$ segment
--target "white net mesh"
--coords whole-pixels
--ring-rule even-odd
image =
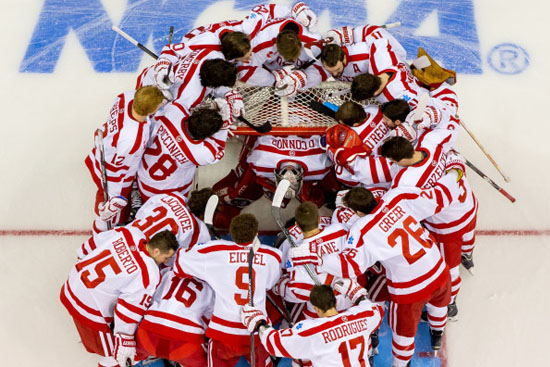
[[[270,87],[255,87],[239,82],[237,86],[242,95],[245,106],[246,117],[253,125],[261,125],[268,121],[275,127],[304,128],[304,130],[311,128],[318,128],[322,129],[337,123],[332,117],[314,110],[315,106],[327,102],[337,107],[347,101],[351,101],[350,83],[335,81],[330,82],[325,82],[316,87],[299,92],[296,97],[290,100],[284,97],[282,98],[274,94],[274,88]]]

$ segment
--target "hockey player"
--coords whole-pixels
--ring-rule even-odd
[[[176,235],[180,248],[189,248],[199,243],[203,243],[210,240],[210,235],[206,226],[202,220],[206,204],[209,198],[214,193],[209,187],[204,189],[192,191],[187,202],[184,196],[177,192],[172,192],[153,196],[140,208],[136,214],[135,220],[130,225],[139,229],[149,238],[155,234],[163,230],[169,230]],[[167,265],[171,266],[174,262],[172,261]]]
[[[225,145],[228,134],[228,128],[222,128],[223,122],[222,118],[217,111],[206,108],[200,108],[195,110],[190,114],[177,103],[172,101],[161,113],[154,117],[159,123],[154,138],[146,150],[137,175],[139,189],[144,202],[149,198],[154,195],[170,192],[179,192],[186,197],[190,189],[197,166],[212,164],[220,160],[224,154]]]
[[[302,203],[296,208],[295,213],[296,226],[300,229],[303,234],[303,239],[295,244],[307,246],[311,244],[317,245],[317,250],[321,257],[327,254],[337,253],[345,247],[345,242],[347,234],[347,230],[340,224],[336,223],[320,229],[320,218],[317,206],[311,202],[307,201]],[[288,273],[282,278],[273,289],[274,293],[284,298],[286,301],[294,303],[307,303],[304,315],[308,318],[316,318],[317,316],[313,307],[309,302],[309,294],[311,289],[315,283],[304,267],[291,268]],[[323,284],[332,285],[335,277],[326,273],[322,273],[311,267],[318,281]],[[338,309],[343,310],[350,306],[341,300],[338,305]],[[287,248],[286,253],[291,244],[287,241],[282,244],[283,248]]]
[[[302,25],[291,19],[277,19],[267,23],[251,42],[252,50],[252,57],[249,63],[238,63],[239,79],[243,82],[256,86],[272,86],[276,88],[276,94],[280,96],[294,97],[299,90],[312,87],[329,78],[320,64],[313,59],[310,55],[318,50],[313,51],[321,39],[319,34],[308,32]],[[300,66],[314,62],[312,66],[308,67],[304,70],[300,70]],[[306,47],[311,50],[309,54],[305,51]]]
[[[384,313],[382,307],[372,303],[366,299],[366,290],[356,283],[349,280],[340,284],[335,285],[335,290],[345,294],[349,301],[357,305],[339,313],[336,308],[336,300],[332,287],[325,285],[316,285],[311,289],[310,301],[316,311],[318,318],[302,321],[290,329],[281,329],[277,330],[269,326],[267,318],[262,309],[245,305],[242,310],[242,322],[250,332],[258,331],[262,343],[271,355],[295,359],[306,358],[311,359],[314,367],[338,367],[342,366],[357,367],[370,367],[368,356],[370,345],[369,335],[380,327]]]
[[[160,280],[158,265],[164,263],[174,254],[178,247],[175,237],[170,231],[164,231],[154,236],[147,242],[145,236],[137,229],[130,227],[120,227],[113,230],[101,233],[95,238],[91,238],[83,245],[83,249],[91,249],[89,253],[84,250],[79,251],[79,260],[71,270],[68,279],[62,287],[60,297],[62,303],[73,318],[83,344],[88,352],[100,354],[99,367],[127,367],[127,359],[132,365],[136,352],[135,331],[151,301],[152,296]]]
[[[130,213],[126,205],[130,196],[133,182],[146,146],[149,140],[153,122],[151,116],[159,110],[164,102],[164,96],[158,88],[149,86],[137,90],[120,94],[111,108],[108,120],[101,128],[103,138],[105,165],[109,201],[104,204],[104,192],[102,182],[101,161],[99,148],[95,146],[86,158],[85,163],[98,189],[96,194],[95,209],[97,216],[93,226],[94,234],[107,230],[109,222],[113,224],[124,222]]]
[[[450,301],[450,279],[449,270],[427,231],[421,226],[420,221],[439,212],[450,203],[451,198],[445,194],[446,187],[457,186],[458,173],[453,170],[431,189],[421,189],[412,187],[391,189],[378,204],[370,194],[356,201],[353,197],[346,197],[347,204],[362,218],[356,221],[350,230],[346,249],[336,256],[328,256],[323,259],[321,269],[335,275],[344,277],[357,276],[379,261],[386,271],[388,290],[391,296],[389,325],[392,329],[394,366],[406,366],[412,357],[414,350],[414,338],[422,309],[426,305],[430,318],[430,331],[432,348],[436,350],[441,347],[442,334],[447,321],[447,306]],[[294,265],[309,263],[321,264],[320,259],[314,248],[302,247],[291,250],[289,255]]]
[[[162,280],[154,295],[151,305],[145,314],[136,332],[136,336],[138,356],[143,359],[149,356],[153,356],[176,362],[187,367],[203,367],[207,365],[207,356],[203,347],[206,343],[205,332],[212,314],[214,299],[214,292],[207,283],[195,278],[180,278],[176,276],[173,270],[170,268],[163,271]]]
[[[461,173],[458,178],[458,185],[449,187],[447,193],[453,197],[451,204],[422,222],[438,243],[441,252],[450,270],[451,278],[451,302],[448,308],[448,316],[450,320],[457,320],[458,308],[456,304],[456,298],[461,286],[461,280],[459,270],[462,254],[472,254],[475,240],[475,229],[477,220],[478,202],[466,178],[464,160],[456,151],[452,150],[447,155],[446,166],[445,170],[458,169]]]
[[[274,286],[281,276],[281,252],[269,246],[256,244],[258,222],[252,214],[243,214],[236,217],[231,221],[230,230],[232,241],[222,240],[211,241],[191,248],[186,251],[178,251],[175,267],[176,275],[180,277],[196,277],[207,282],[215,292],[215,301],[213,313],[205,335],[210,339],[209,344],[208,367],[233,367],[241,356],[250,357],[250,336],[247,330],[240,322],[240,308],[250,302],[249,285],[254,290],[253,299],[255,306],[265,312],[266,291]],[[256,366],[262,367],[270,364],[267,352],[258,340],[255,344]],[[249,280],[249,254],[252,247],[254,251],[252,270],[253,277]]]

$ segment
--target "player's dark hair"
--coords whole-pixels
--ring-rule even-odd
[[[291,30],[286,29],[279,33],[276,39],[276,44],[277,50],[281,55],[284,59],[288,61],[295,60],[300,56],[302,45],[301,41],[297,33]]]
[[[178,241],[173,233],[169,230],[164,230],[152,236],[148,243],[149,247],[153,249],[155,248],[159,249],[161,253],[167,253],[171,251],[169,250],[177,251],[179,247]]]
[[[199,74],[202,86],[206,87],[215,88],[222,86],[233,87],[237,78],[237,70],[235,65],[223,59],[219,58],[220,59],[211,59],[204,61]]]
[[[387,117],[394,122],[398,120],[403,123],[410,112],[410,107],[405,99],[395,99],[393,100],[382,104],[381,109],[382,113]]]
[[[380,78],[372,74],[368,73],[364,73],[357,76],[353,79],[351,87],[352,98],[359,101],[367,99],[373,97],[375,92],[380,88],[381,84]]]
[[[332,67],[336,66],[339,61],[343,62],[345,57],[345,53],[342,47],[338,45],[334,44],[330,44],[323,47],[321,54],[321,61],[325,66]]]
[[[359,211],[365,214],[370,214],[377,204],[376,200],[372,194],[368,189],[361,187],[358,187],[350,189],[343,198],[344,205],[348,207],[354,211]]]
[[[187,130],[194,140],[202,140],[211,136],[221,129],[223,122],[222,118],[218,112],[212,109],[203,107],[193,111],[187,122]]]
[[[318,308],[323,312],[325,312],[332,308],[336,308],[336,298],[333,290],[330,286],[322,284],[320,285],[314,285],[310,293],[310,301],[312,305]]]
[[[314,229],[318,228],[319,222],[319,215],[318,208],[312,201],[307,201],[300,204],[295,210],[295,215],[296,225],[304,232],[310,231]]]
[[[414,147],[410,141],[403,137],[393,137],[384,142],[381,148],[381,154],[382,156],[393,160],[397,162],[403,159],[412,158],[414,154]]]
[[[221,50],[226,60],[231,60],[245,56],[251,49],[250,39],[248,35],[242,32],[225,32],[221,37]]]
[[[231,221],[229,230],[232,238],[233,242],[240,244],[251,243],[254,239],[257,234],[258,230],[258,222],[253,214],[241,214],[233,218]]]
[[[346,125],[351,126],[357,123],[361,123],[365,121],[367,117],[366,113],[363,107],[357,103],[351,101],[347,101],[340,106],[336,112],[335,117],[336,120],[340,121]]]
[[[204,216],[205,209],[209,198],[213,195],[217,194],[210,188],[204,188],[200,190],[195,190],[191,192],[188,200],[187,205],[192,214],[202,219]]]

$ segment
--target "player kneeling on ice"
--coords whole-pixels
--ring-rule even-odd
[[[319,318],[302,321],[291,328],[277,330],[270,326],[264,312],[259,308],[245,305],[241,312],[241,321],[251,333],[258,332],[261,341],[269,353],[274,356],[298,359],[310,359],[314,367],[361,367],[370,366],[368,354],[370,347],[370,334],[379,328],[384,314],[382,307],[369,301],[366,297],[367,291],[355,282],[348,279],[340,283],[335,284],[334,289],[343,294],[356,305],[340,313],[336,309],[336,299],[332,287],[325,285],[315,285],[311,290],[309,300],[313,306]]]
[[[194,246],[186,250],[179,250],[174,267],[177,277],[196,277],[208,283],[215,293],[215,300],[213,314],[205,334],[209,339],[209,367],[234,367],[241,356],[249,357],[252,349],[256,362],[256,367],[270,366],[268,353],[258,340],[252,342],[249,332],[240,322],[240,308],[252,301],[261,311],[265,313],[266,292],[276,284],[281,275],[281,251],[269,246],[260,244],[257,238],[258,222],[252,214],[243,214],[233,218],[229,230],[232,240],[216,240]]]
[[[136,353],[135,333],[138,325],[151,302],[152,297],[160,280],[159,265],[164,263],[173,256],[178,247],[176,237],[169,231],[160,232],[147,241],[145,235],[133,227],[120,227],[113,230],[101,233],[85,242],[79,252],[79,260],[71,270],[68,279],[62,287],[60,297],[62,303],[72,317],[84,346],[88,352],[100,355],[98,366],[103,367],[126,367],[128,363],[133,364]]]

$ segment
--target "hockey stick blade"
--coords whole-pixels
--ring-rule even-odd
[[[322,103],[315,100],[311,100],[308,105],[309,108],[319,113],[330,117],[334,119],[336,119],[336,112]]]
[[[272,207],[280,208],[283,200],[285,197],[287,191],[290,186],[290,182],[288,180],[284,179],[282,180],[281,180],[277,186],[273,199],[272,203]]]
[[[207,202],[205,209],[204,218],[204,222],[208,229],[210,233],[210,235],[216,239],[220,239],[221,237],[215,229],[213,225],[213,218],[218,205],[219,199],[218,195],[211,195]]]
[[[387,29],[392,28],[399,26],[401,26],[401,22],[399,21],[397,22],[391,23],[382,25],[379,27]]]
[[[272,126],[269,120],[264,123],[264,124],[257,126],[252,124],[252,123],[242,116],[238,116],[238,120],[242,122],[257,132],[261,134],[267,133],[271,131],[272,130]]]
[[[424,111],[430,99],[430,97],[428,93],[424,93],[419,97],[418,102],[415,108],[413,116],[413,121],[417,121],[422,119],[422,114]]]

